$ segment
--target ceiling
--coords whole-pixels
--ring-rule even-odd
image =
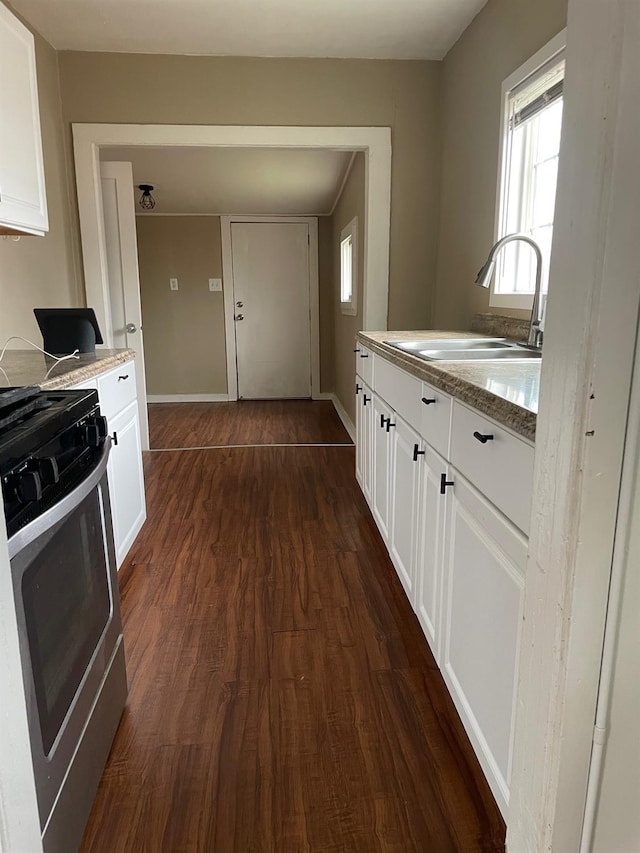
[[[12,5],[58,49],[91,51],[277,57],[322,57],[390,59],[441,59],[484,5],[487,0],[321,0],[311,3],[306,0],[12,0]]]
[[[134,184],[148,183],[154,186],[153,195],[156,201],[155,213],[210,214],[250,214],[322,215],[331,213],[352,161],[352,152],[323,149],[277,149],[180,147],[120,147],[100,149],[101,160],[127,161],[133,164]],[[136,189],[136,201],[140,194]]]

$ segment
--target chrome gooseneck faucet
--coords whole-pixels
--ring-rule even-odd
[[[478,273],[475,283],[485,288],[489,287],[495,267],[495,256],[504,245],[514,241],[524,241],[532,247],[536,255],[536,266],[535,289],[528,335],[528,345],[532,347],[541,348],[542,344],[543,331],[540,327],[542,302],[541,295],[542,257],[539,244],[527,235],[519,233],[513,233],[506,236],[497,241],[490,251],[486,262]]]

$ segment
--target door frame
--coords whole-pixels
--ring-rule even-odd
[[[287,216],[277,215],[243,216],[225,215],[220,217],[221,223],[222,268],[225,324],[228,399],[235,402],[238,398],[237,355],[237,346],[235,330],[234,287],[231,228],[233,223],[300,223],[307,224],[309,228],[309,280],[310,314],[311,378],[311,399],[321,399],[320,384],[319,278],[318,261],[318,226],[317,217],[305,216]]]
[[[388,307],[391,184],[391,127],[373,127],[159,125],[72,123],[72,129],[77,195],[87,303],[93,307],[105,338],[105,346],[111,346],[110,333],[111,325],[100,191],[100,148],[124,146],[296,148],[362,151],[365,157],[364,290],[363,328],[371,330],[387,329]]]
[[[140,318],[137,333],[139,340],[138,347],[131,346],[132,342],[126,341],[128,345],[137,352],[134,361],[136,380],[140,434],[142,449],[149,450],[148,398],[146,386],[146,374],[142,325],[141,298],[139,274],[137,236],[135,221],[135,201],[133,191],[133,177],[131,163],[117,161],[105,161],[100,164],[100,179],[113,181],[115,185],[115,203],[118,221],[117,226],[119,245],[120,268],[116,271],[123,288],[125,276],[132,275],[137,282],[137,314]],[[126,300],[123,295],[126,321]]]

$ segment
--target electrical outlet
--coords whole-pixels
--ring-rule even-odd
[[[218,292],[222,291],[222,278],[209,278],[209,291],[214,292]]]
[[[178,279],[176,278],[170,278],[170,289],[173,291],[178,291],[179,287],[178,286]]]

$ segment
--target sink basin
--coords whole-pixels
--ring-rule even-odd
[[[511,360],[532,359],[541,359],[541,351],[532,350],[516,347],[510,347],[502,349],[449,350],[423,350],[414,354],[425,360],[448,361]]]
[[[389,345],[427,361],[477,361],[500,360],[525,360],[541,358],[541,350],[528,349],[525,345],[503,338],[469,338],[465,339],[435,339],[408,341],[385,341]]]
[[[459,351],[463,350],[484,349],[498,349],[513,346],[508,340],[503,338],[483,338],[473,339],[469,338],[467,339],[435,339],[408,341],[385,341],[385,343],[399,349],[410,353],[415,354],[423,350],[454,350]]]

